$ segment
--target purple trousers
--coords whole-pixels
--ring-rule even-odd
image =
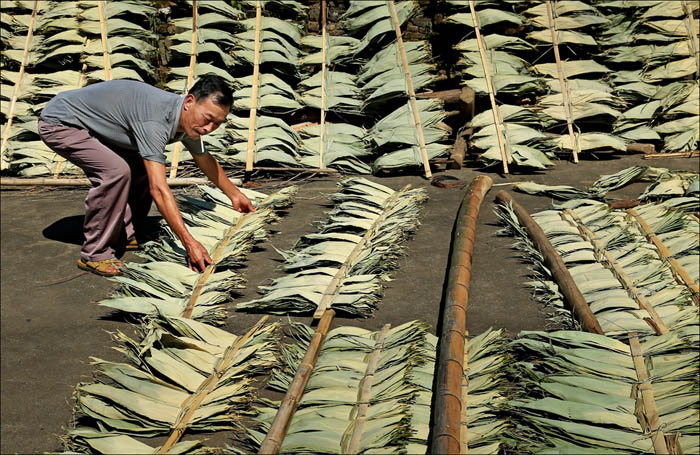
[[[87,130],[61,125],[57,125],[39,120],[39,133],[42,140],[56,153],[82,169],[92,185],[85,200],[85,218],[83,227],[85,238],[81,251],[81,258],[90,261],[98,261],[115,257],[116,251],[122,251],[125,243],[134,239],[149,211],[152,203],[146,172],[142,157],[136,152],[110,149],[90,134]]]

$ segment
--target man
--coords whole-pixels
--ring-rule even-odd
[[[165,145],[181,140],[191,153],[195,163],[211,181],[227,195],[235,210],[246,213],[254,210],[249,199],[232,184],[217,161],[202,149],[200,137],[213,131],[224,122],[232,104],[231,90],[223,79],[217,76],[202,76],[184,98],[137,81],[127,80],[108,81],[61,93],[48,102],[39,118],[39,133],[43,141],[55,152],[82,169],[92,184],[85,201],[84,242],[78,262],[79,268],[104,276],[113,276],[121,273],[119,267],[123,265],[114,255],[121,248],[134,249],[138,247],[137,235],[141,235],[142,224],[154,199],[159,210],[187,251],[189,268],[200,271],[213,262],[205,248],[187,230],[166,179],[166,158],[164,152]]]

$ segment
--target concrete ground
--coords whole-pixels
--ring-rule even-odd
[[[123,361],[108,333],[120,330],[130,334],[131,325],[95,303],[108,296],[115,286],[106,279],[82,272],[75,267],[82,239],[81,228],[85,190],[5,190],[1,191],[1,336],[1,453],[35,453],[60,450],[59,436],[74,423],[73,389],[81,381],[90,381],[93,370],[89,358]],[[406,253],[385,290],[383,303],[371,319],[335,319],[334,326],[350,324],[376,330],[387,322],[397,324],[418,318],[427,321],[435,331],[439,323],[453,225],[465,189],[443,189],[432,186],[421,177],[401,176],[374,180],[398,190],[407,183],[427,189],[430,198],[424,206],[421,225],[416,234],[405,246]],[[478,221],[468,313],[468,330],[473,336],[490,327],[505,329],[511,336],[521,330],[544,329],[546,320],[524,285],[529,271],[510,247],[512,239],[493,236],[497,229],[497,217],[493,214],[495,186],[487,196]],[[253,299],[257,285],[280,275],[278,255],[270,245],[287,250],[303,234],[317,231],[313,223],[324,220],[328,194],[335,190],[336,177],[305,179],[290,212],[272,229],[278,231],[250,255],[246,272],[248,287],[238,301]],[[526,180],[552,184],[570,184],[584,189],[601,176],[636,164],[698,171],[698,161],[694,159],[643,160],[639,155],[611,159],[583,161],[577,165],[563,161],[546,173],[501,176],[490,172],[495,184]],[[244,333],[261,317],[231,311],[225,328],[235,333]],[[511,193],[530,213],[550,207],[552,201],[547,198]],[[443,173],[468,182],[481,173],[472,167]],[[634,184],[611,195],[622,199],[636,197],[646,184]],[[261,180],[261,191],[280,185],[284,180]],[[132,254],[126,254],[124,260],[140,260]],[[297,319],[309,323],[310,317]]]

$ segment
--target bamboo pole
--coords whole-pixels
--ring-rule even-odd
[[[585,331],[598,334],[603,334],[601,327],[570,274],[559,254],[556,252],[541,228],[523,208],[506,192],[501,190],[496,195],[496,200],[503,205],[510,205],[518,219],[525,228],[538,251],[542,254],[545,265],[551,270],[553,278],[557,283],[562,294],[571,307],[574,314]]]
[[[192,0],[192,34],[190,60],[185,92],[186,96],[193,82],[196,65],[197,53],[198,30],[197,23],[197,0]],[[169,177],[171,178],[175,178],[177,174],[179,159],[183,143],[179,142],[174,147]]]
[[[502,127],[500,111],[495,100],[495,95],[489,71],[485,53],[485,48],[479,26],[477,16],[474,5],[474,0],[469,0],[470,11],[472,17],[481,59],[492,108],[492,113],[496,129],[500,152],[502,160],[504,173],[508,175],[508,158],[505,147],[505,139]]]
[[[55,186],[59,187],[78,186],[92,186],[88,178],[24,178],[0,177],[0,186]],[[167,182],[169,186],[173,187],[208,184],[210,181],[206,178],[176,178],[172,179],[168,178]],[[241,179],[230,179],[234,185],[239,185],[242,183]]]
[[[63,163],[66,159],[56,153],[57,159],[55,166],[53,175],[57,179],[59,175],[62,168]],[[85,80],[85,73],[87,69],[87,61],[82,66],[80,73],[79,80],[77,86],[78,89],[82,88]],[[85,50],[89,47],[90,39],[86,38],[84,42],[82,54],[80,55],[84,54]]]
[[[314,320],[324,316],[326,310],[330,307],[334,298],[336,297],[339,286],[357,257],[364,247],[367,242],[376,234],[376,230],[385,219],[398,200],[400,196],[410,189],[411,185],[407,185],[399,191],[395,192],[386,202],[384,208],[353,249],[338,270],[333,278],[324,291],[321,299],[313,316]]]
[[[700,305],[700,289],[698,285],[678,261],[674,258],[672,254],[638,212],[631,208],[627,211],[637,222],[645,234],[647,240],[652,242],[655,246],[658,254],[662,261],[667,262],[677,282],[686,286],[691,293],[691,296],[696,305]]]
[[[700,77],[700,46],[698,42],[698,38],[694,31],[695,29],[694,24],[693,13],[692,8],[688,5],[687,0],[682,0],[682,4],[684,9],[686,13],[686,18],[685,22],[692,45],[697,68],[696,71],[696,78]]]
[[[568,92],[568,82],[564,74],[558,46],[558,39],[557,32],[550,0],[545,0],[552,41],[557,68],[564,108],[567,121],[567,126],[572,146],[574,163],[579,163],[578,155],[580,148],[577,137],[575,135],[573,129],[572,109]]]
[[[250,173],[253,169],[255,141],[256,126],[257,106],[259,79],[260,41],[261,15],[261,1],[257,0],[256,7],[256,19],[255,32],[254,57],[253,74],[251,98],[251,107],[249,117],[249,124],[247,144],[246,173]]]
[[[160,448],[157,453],[165,455],[180,438],[186,429],[199,406],[203,403],[208,394],[216,388],[220,379],[231,364],[243,345],[254,335],[260,330],[269,318],[266,314],[245,335],[237,338],[234,344],[226,350],[221,360],[216,366],[212,374],[203,381],[195,392],[186,399],[181,406],[182,411],[173,427],[173,429],[165,443]]]
[[[630,351],[639,382],[639,389],[641,393],[645,417],[649,425],[649,436],[652,440],[656,455],[669,454],[666,444],[665,436],[661,428],[659,415],[650,378],[644,360],[637,334],[636,332],[629,332],[629,339]]]
[[[420,115],[417,107],[416,96],[413,85],[408,61],[403,44],[402,35],[400,25],[393,0],[387,0],[387,2],[392,18],[397,39],[397,44],[401,55],[403,68],[409,96],[409,102],[413,115],[414,123],[417,133],[419,146],[423,163],[425,178],[431,178],[432,174],[427,153]]]
[[[107,26],[105,17],[104,12],[104,0],[99,0],[97,3],[100,22],[101,35],[101,39],[103,54],[103,61],[105,76],[105,81],[111,80],[111,66],[110,51],[109,47],[108,38]]]
[[[24,75],[30,46],[34,28],[36,23],[36,16],[38,9],[38,0],[34,0],[33,8],[25,42],[23,54],[17,79],[14,86],[12,96],[7,115],[7,120],[0,145],[0,161],[3,159],[10,132],[17,100],[19,95],[22,79]]]
[[[371,390],[377,365],[379,361],[385,338],[391,327],[391,324],[385,324],[378,335],[374,348],[367,365],[365,373],[359,384],[358,389],[357,404],[353,407],[354,421],[353,430],[346,449],[343,441],[341,442],[342,454],[356,454],[360,452],[360,444],[366,420],[366,414],[370,404]]]
[[[461,394],[460,396],[463,404],[468,403],[469,378],[468,375],[469,367],[468,344],[468,330],[465,329],[464,355],[463,360],[463,365],[462,365],[464,373],[462,377],[461,388]],[[460,449],[459,453],[464,455],[468,454],[468,446],[469,434],[467,425],[462,425],[460,421]],[[466,412],[462,412],[462,416],[466,416]]]
[[[700,156],[700,152],[696,151],[691,151],[689,152],[682,152],[662,153],[658,153],[648,154],[643,157],[644,159],[679,158],[687,158],[698,157]]]
[[[321,0],[322,32],[322,51],[321,96],[320,128],[319,153],[319,168],[324,170],[325,166],[323,157],[324,151],[325,125],[326,103],[326,43],[327,38],[326,29],[326,0]]]
[[[651,321],[645,318],[646,322],[660,335],[668,332],[668,328],[663,321],[654,308],[648,301],[645,296],[641,294],[632,281],[612,255],[598,240],[595,235],[580,219],[577,214],[570,209],[566,208],[561,213],[561,218],[569,223],[578,229],[581,237],[591,243],[594,247],[596,254],[606,260],[608,267],[618,279],[622,285],[630,295],[638,304],[640,309],[646,310],[651,317]]]
[[[278,454],[287,430],[308,382],[330,326],[335,314],[335,310],[329,309],[324,314],[310,342],[306,352],[288,389],[266,436],[261,444],[258,454]]]
[[[442,332],[440,336],[436,385],[435,409],[439,410],[434,420],[431,453],[460,453],[462,448],[461,420],[466,408],[462,400],[462,383],[465,372],[465,342],[469,289],[471,274],[471,263],[475,240],[476,223],[480,207],[493,182],[489,176],[479,176],[474,179],[465,193],[456,219],[452,242],[445,303],[442,314]]]

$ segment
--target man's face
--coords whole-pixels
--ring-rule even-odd
[[[215,104],[212,100],[212,95],[197,101],[193,95],[187,95],[185,101],[182,125],[185,133],[192,138],[196,139],[202,136],[210,133],[219,127],[226,120],[230,107]]]

